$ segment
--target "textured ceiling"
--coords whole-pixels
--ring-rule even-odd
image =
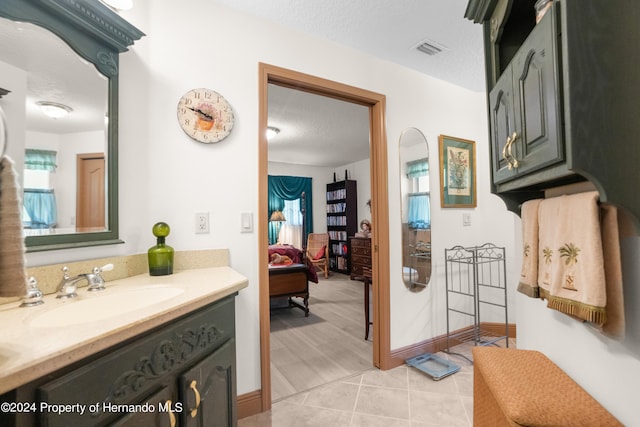
[[[463,18],[467,0],[214,0],[228,7],[317,37],[335,42],[475,91],[484,90],[481,26]],[[367,108],[324,97],[281,87],[271,87],[269,91],[269,124],[281,128],[281,133],[270,142],[269,161],[324,166],[338,166],[369,158],[368,112]],[[30,89],[38,99],[54,100],[74,107],[90,99],[100,99],[76,78],[73,88],[64,87],[55,73],[70,74],[68,66],[56,67],[60,60],[46,60],[44,56],[40,64],[32,63],[34,78],[30,78]],[[18,64],[25,61],[28,48],[19,48],[17,43],[29,39],[23,34],[16,39],[0,29],[0,53],[4,56],[11,52]],[[433,57],[415,50],[416,46],[426,40],[443,46],[447,49]],[[59,132],[86,130],[78,113],[84,108],[75,108],[76,112],[57,124],[77,124],[74,130],[66,129]],[[90,109],[95,112],[92,120],[94,129],[103,126],[104,99]],[[28,115],[41,118],[38,131],[54,131],[45,127],[41,112],[28,110]],[[53,53],[53,48],[58,42],[44,49]],[[72,89],[80,89],[73,94]]]
[[[269,84],[268,97],[268,125],[280,129],[280,133],[269,141],[269,161],[296,164],[334,167],[369,158],[369,111],[368,107]]]
[[[408,67],[432,76],[475,91],[484,91],[483,51],[481,26],[463,18],[468,0],[215,0],[231,8],[260,17],[293,29],[341,44]],[[427,39],[449,48],[433,57],[415,50],[416,46]]]
[[[484,91],[484,67],[481,26],[463,18],[468,0],[225,0],[215,0],[230,8],[266,19],[280,25],[349,47],[474,91]],[[281,128],[281,133],[269,143],[269,161],[333,167],[369,158],[368,116],[365,107],[344,105],[337,107],[341,102],[290,89],[269,88],[269,125]],[[447,49],[432,57],[416,50],[416,46],[425,41],[433,42]]]

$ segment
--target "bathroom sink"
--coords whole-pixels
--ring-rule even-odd
[[[56,301],[59,305],[43,311],[30,318],[28,324],[38,327],[62,327],[98,321],[116,317],[154,305],[172,298],[184,292],[183,288],[173,286],[157,285],[149,285],[139,287],[124,289],[109,288],[96,294],[88,294],[85,289],[79,289],[78,297],[60,302]]]

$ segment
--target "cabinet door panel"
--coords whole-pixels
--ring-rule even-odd
[[[235,426],[237,422],[236,403],[235,368],[235,339],[230,339],[227,343],[180,376],[179,381],[179,388],[184,408],[182,415],[182,426],[189,427],[199,426],[204,427],[226,427]]]
[[[138,427],[142,426],[151,427],[175,427],[177,423],[178,412],[181,412],[182,408],[180,403],[176,402],[176,396],[174,396],[175,386],[170,387],[165,387],[147,399],[146,402],[147,406],[142,406],[143,410],[136,412],[130,413],[109,426],[113,427]]]
[[[516,112],[518,138],[514,144],[514,154],[519,163],[518,174],[524,174],[547,167],[564,159],[563,133],[560,104],[556,95],[559,91],[559,74],[557,54],[557,35],[554,13],[549,13],[534,29],[520,49],[513,61],[514,101]]]
[[[514,115],[514,109],[513,84],[510,66],[502,75],[489,95],[491,122],[491,143],[493,183],[499,183],[511,179],[515,176],[516,170],[509,168],[509,164],[503,155],[505,151],[508,138],[512,135],[515,130],[516,122]]]

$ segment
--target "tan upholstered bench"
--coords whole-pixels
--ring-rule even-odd
[[[579,427],[592,426],[623,426],[620,422],[582,388],[549,359],[538,351],[485,347],[473,347],[474,371],[474,427],[495,426],[574,426]]]

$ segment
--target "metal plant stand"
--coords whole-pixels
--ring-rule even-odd
[[[447,329],[446,348],[448,353],[459,355],[472,362],[467,356],[450,351],[452,347],[467,342],[477,346],[497,345],[503,339],[507,348],[509,346],[505,254],[505,248],[487,243],[481,246],[469,247],[456,246],[450,249],[445,249],[445,256],[447,320]]]

